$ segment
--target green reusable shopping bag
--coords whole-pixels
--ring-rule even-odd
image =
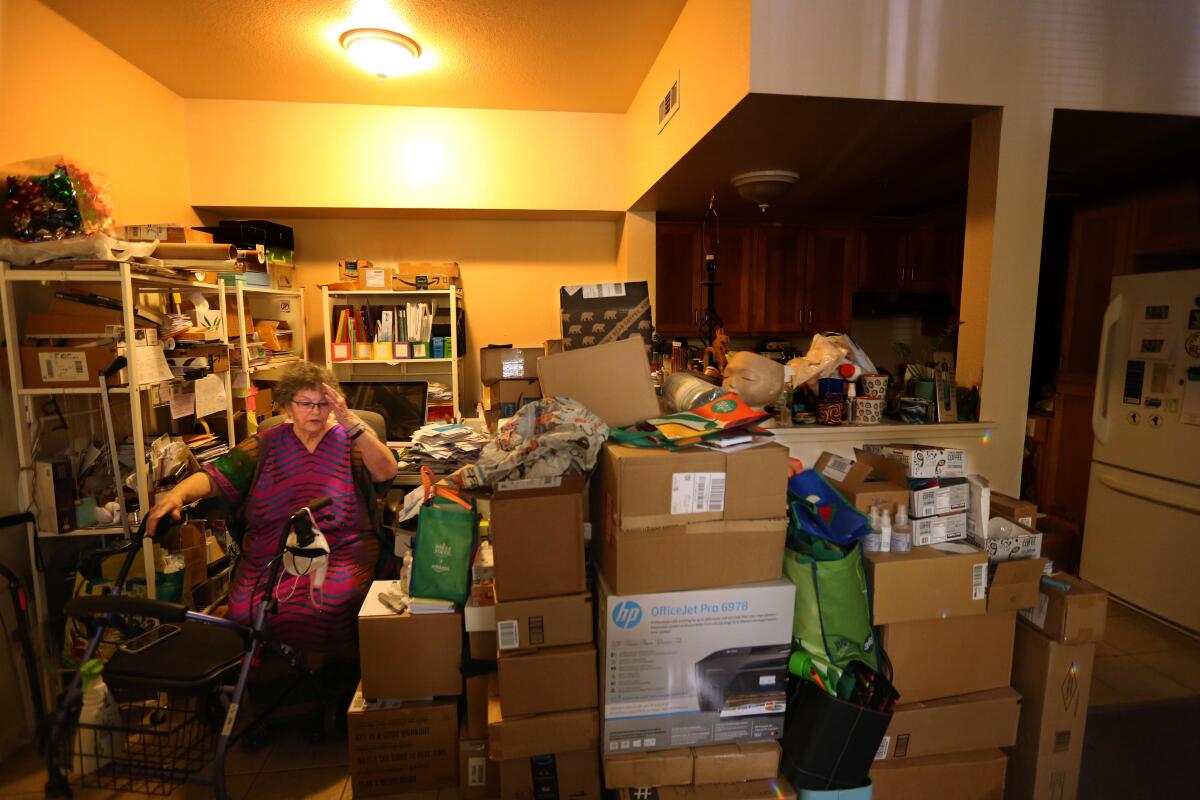
[[[471,563],[476,542],[477,516],[473,501],[469,509],[455,502],[434,496],[431,503],[422,506],[419,513],[417,535],[414,544],[410,594],[414,597],[443,599],[461,604],[465,602],[469,592]]]
[[[856,659],[874,670],[879,671],[879,656],[870,615],[870,603],[860,547],[856,544],[843,554],[816,539],[810,549],[805,543],[804,552],[791,549],[785,551],[784,574],[796,586],[793,631],[793,646],[842,669]]]

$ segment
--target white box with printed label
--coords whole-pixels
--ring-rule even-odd
[[[939,544],[961,540],[966,538],[966,513],[961,513],[938,516],[912,519],[913,535],[912,545],[917,546]]]
[[[699,590],[616,596],[601,579],[599,583],[600,674],[603,709],[602,753],[658,750],[779,738],[783,731],[795,588],[785,580]]]

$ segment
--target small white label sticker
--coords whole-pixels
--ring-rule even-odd
[[[231,735],[238,714],[239,704],[234,703],[229,706],[222,730],[221,735],[227,737]]]
[[[373,268],[365,270],[365,285],[367,289],[372,289],[379,290],[387,288],[386,285],[387,271],[382,269],[376,269]]]
[[[1034,524],[1032,517],[1027,516],[1023,516],[1018,518],[1018,523],[1024,527],[1032,529]]]
[[[504,620],[497,623],[498,645],[498,649],[502,650],[519,648],[519,625],[518,620]]]
[[[939,514],[948,513],[951,509],[950,495],[949,492],[939,491],[935,493],[935,513]]]
[[[487,759],[483,757],[468,757],[468,776],[467,785],[470,787],[483,787],[486,783],[486,763]]]
[[[677,473],[672,476],[671,514],[683,514],[721,512],[724,507],[725,472],[708,473]]]
[[[87,381],[89,377],[87,371],[85,354],[81,352],[51,352],[38,354],[41,377],[43,381],[70,382],[81,381]]]
[[[624,283],[601,283],[603,284],[586,285],[582,287],[583,299],[595,299],[613,297],[622,297],[626,295]]]
[[[973,565],[972,586],[972,600],[986,599],[987,587],[987,562],[983,562]]]
[[[874,757],[874,760],[881,760],[886,758],[890,742],[890,735],[885,735],[882,739]]]
[[[759,679],[759,686],[772,686],[776,685],[776,675],[762,675]]]
[[[826,476],[840,483],[844,481],[853,466],[853,462],[843,457],[834,455],[822,469],[822,473]]]

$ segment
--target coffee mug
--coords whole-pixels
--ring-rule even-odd
[[[860,380],[862,392],[862,396],[880,398],[885,398],[888,384],[888,375],[880,373],[869,373],[861,375]]]
[[[860,397],[854,401],[854,423],[862,425],[874,425],[881,423],[884,401],[881,397]]]
[[[817,423],[827,425],[839,425],[843,424],[844,418],[844,404],[840,401],[830,401],[822,400],[818,402],[817,411]]]

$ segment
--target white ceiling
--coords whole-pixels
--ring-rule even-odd
[[[183,97],[340,103],[624,113],[685,3],[683,0],[356,0],[42,0],[48,6]],[[414,37],[424,48],[420,72],[383,82],[351,64],[337,44],[338,34],[351,27],[387,27]]]

